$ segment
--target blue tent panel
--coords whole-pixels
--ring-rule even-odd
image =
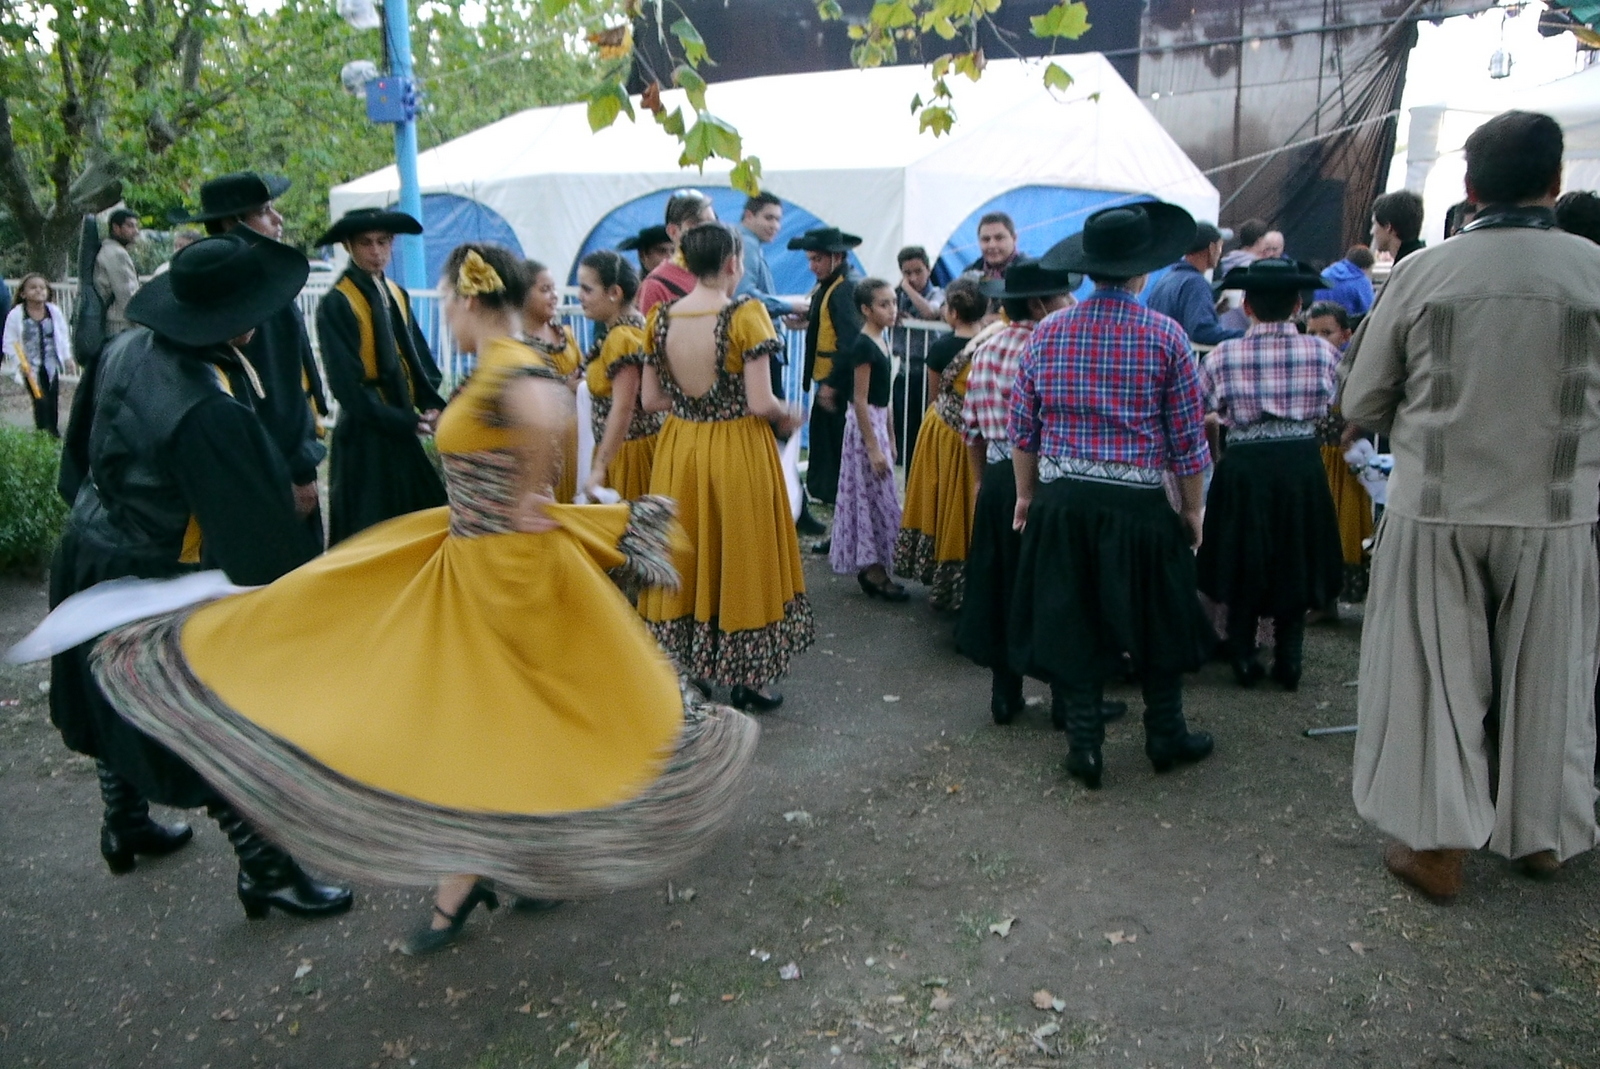
[[[472,199],[450,194],[429,194],[422,197],[426,277],[431,288],[441,276],[444,265],[451,251],[464,242],[492,243],[504,246],[520,257],[524,255],[520,242],[510,224],[494,210]],[[388,274],[397,280],[403,277],[401,248],[398,243]]]
[[[802,207],[784,200],[784,219],[778,235],[764,250],[779,294],[805,294],[816,282],[807,266],[805,253],[786,249],[789,239],[826,224]],[[648,226],[662,224],[667,201],[679,190],[667,189],[651,193],[617,207],[597,224],[584,241],[577,260],[597,250],[611,249]],[[702,190],[712,200],[718,219],[737,224],[742,217],[746,195],[730,188],[713,186]],[[568,281],[570,285],[576,285],[578,262],[571,264]],[[852,266],[859,272],[862,265],[851,255]]]

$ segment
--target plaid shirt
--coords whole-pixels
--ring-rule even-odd
[[[1227,341],[1205,356],[1198,372],[1208,411],[1217,412],[1225,424],[1236,429],[1265,420],[1311,421],[1325,417],[1336,394],[1336,372],[1340,358],[1338,351],[1323,339],[1300,334],[1292,323],[1254,323],[1243,338]]]
[[[1014,448],[1038,455],[1125,464],[1151,470],[1169,470],[1181,476],[1202,473],[1210,461],[1195,363],[1182,327],[1168,317],[1149,310],[1123,289],[1100,287],[1081,305],[1049,315],[1034,331],[1028,353],[1021,360],[1012,393],[1009,429]]]
[[[1009,442],[1007,422],[1010,410],[1010,395],[1019,362],[1028,349],[1035,323],[1029,321],[1017,321],[990,334],[975,346],[969,369],[963,408],[963,419],[967,441]]]

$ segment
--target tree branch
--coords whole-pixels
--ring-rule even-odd
[[[4,97],[0,97],[0,190],[14,218],[31,243],[42,237],[44,220],[33,193],[26,164],[16,151],[8,102]]]

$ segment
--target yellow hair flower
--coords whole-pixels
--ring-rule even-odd
[[[459,269],[455,288],[457,293],[464,297],[490,293],[497,293],[505,291],[505,284],[498,272],[491,266],[475,251],[469,249]]]

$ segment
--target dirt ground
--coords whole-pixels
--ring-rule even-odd
[[[43,667],[0,667],[0,852],[10,876],[0,888],[0,1066],[612,1068],[616,1067],[1161,1066],[1600,1066],[1600,877],[1591,858],[1575,861],[1551,884],[1533,884],[1487,854],[1470,861],[1466,893],[1449,909],[1426,904],[1382,872],[1379,837],[1356,817],[1349,798],[1351,736],[1306,739],[1304,728],[1352,721],[1358,624],[1312,629],[1302,691],[1237,690],[1220,664],[1189,681],[1190,722],[1217,735],[1217,754],[1199,766],[1157,778],[1144,758],[1136,714],[1108,731],[1106,789],[1088,794],[1061,773],[1065,744],[1040,703],[1009,728],[988,723],[986,677],[954,654],[947,624],[918,599],[902,607],[873,602],[808,558],[820,639],[785,686],[788,704],[764,720],[754,791],[718,846],[669,882],[536,915],[475,914],[462,944],[432,959],[410,960],[395,947],[428,913],[424,893],[359,887],[355,911],[335,921],[247,920],[231,892],[235,865],[222,835],[199,813],[191,847],[116,878],[96,854],[98,803],[91,763],[64,750],[48,721]],[[16,640],[46,609],[40,582],[0,579],[0,647]]]

